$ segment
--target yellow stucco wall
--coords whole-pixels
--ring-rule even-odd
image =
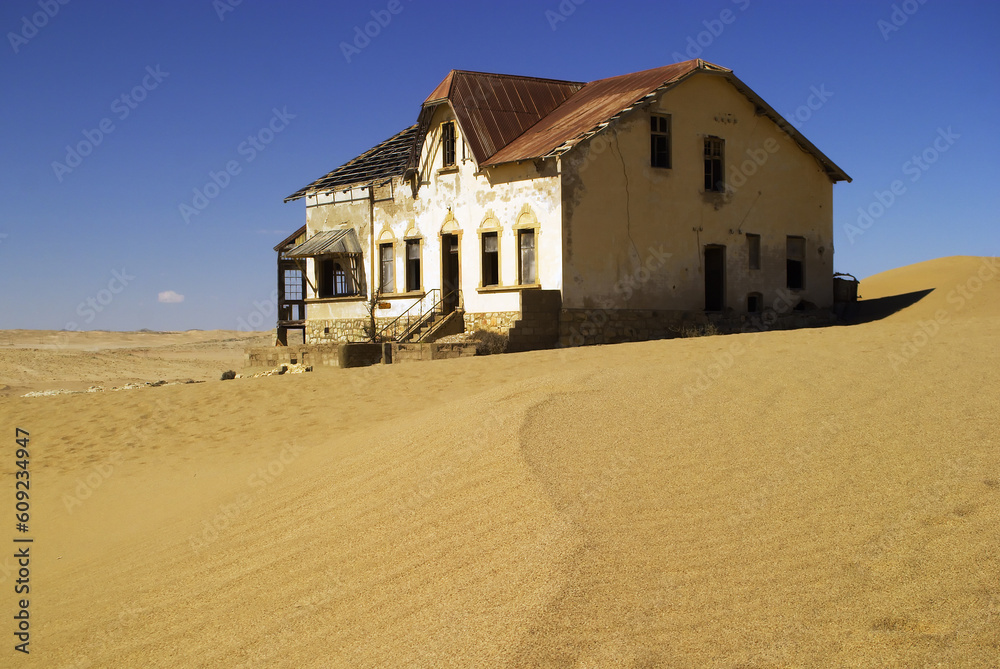
[[[726,246],[726,308],[745,312],[747,293],[762,292],[765,306],[769,306],[786,284],[786,234],[806,237],[805,287],[797,296],[822,308],[832,305],[833,242],[832,231],[832,182],[812,155],[804,151],[766,116],[756,114],[754,105],[721,77],[700,73],[662,94],[648,109],[636,109],[601,133],[575,147],[562,161],[563,181],[564,254],[563,307],[568,308],[603,308],[703,310],[705,295],[703,250],[706,244]],[[725,139],[725,171],[728,187],[726,194],[704,193],[704,137],[710,135]],[[669,169],[650,167],[650,113],[671,115],[672,165]],[[749,270],[746,233],[761,234],[761,270]]]

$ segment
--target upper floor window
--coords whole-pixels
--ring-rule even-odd
[[[651,155],[650,159],[652,167],[671,168],[670,116],[655,115],[651,115],[650,119],[651,123]]]
[[[443,123],[441,128],[442,132],[441,137],[442,163],[442,167],[450,167],[455,165],[456,161],[456,142],[455,121],[451,121]]]
[[[724,139],[709,136],[704,139],[704,165],[705,169],[704,188],[706,192],[721,192],[725,191],[724,172]]]

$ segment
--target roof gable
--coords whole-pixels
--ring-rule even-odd
[[[545,117],[584,87],[584,83],[527,77],[452,70],[424,102],[421,125],[425,134],[432,110],[442,104],[449,103],[477,163],[481,165],[487,160]]]

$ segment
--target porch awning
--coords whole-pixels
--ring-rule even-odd
[[[362,250],[356,232],[352,227],[347,229],[326,231],[319,232],[300,244],[283,253],[284,257],[295,258],[312,257],[324,255],[344,255],[361,254]]]

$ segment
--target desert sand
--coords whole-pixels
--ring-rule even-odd
[[[7,648],[0,649],[0,666],[30,667],[992,667],[1000,655],[1000,259],[953,256],[891,271],[862,282],[866,304],[899,307],[883,318],[855,325],[670,340],[225,381],[216,380],[238,349],[177,339],[196,356],[150,347],[147,360],[106,333],[96,351],[0,346],[0,381],[12,390],[0,397],[0,420],[7,443],[6,483],[0,505],[10,523],[0,568]],[[30,657],[14,652],[14,436],[17,427],[30,431],[31,512]],[[210,381],[127,391],[25,398],[12,391],[104,382],[198,376]]]

